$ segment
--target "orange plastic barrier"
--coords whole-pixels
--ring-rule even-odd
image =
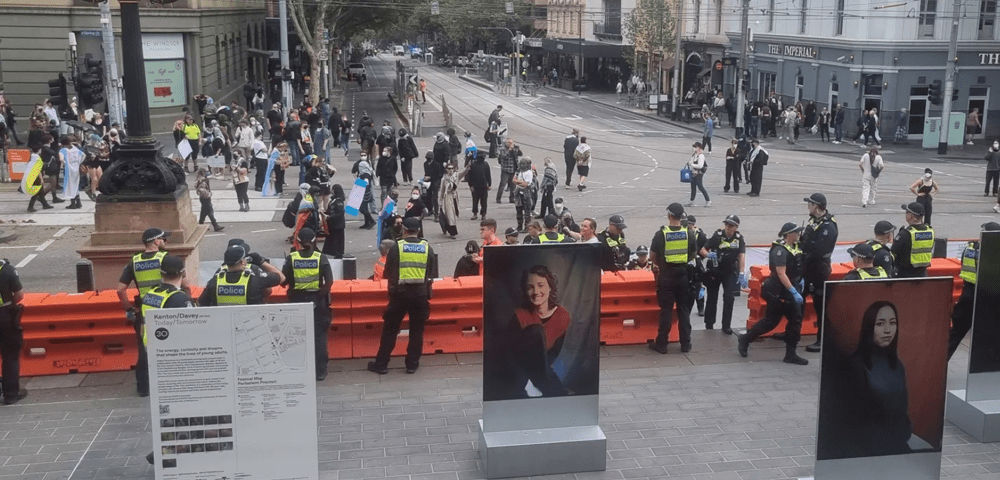
[[[614,273],[606,273],[601,277],[600,338],[602,344],[609,345],[643,344],[654,341],[657,335],[659,323],[659,308],[656,296],[655,279],[651,271],[623,271]],[[676,326],[677,315],[673,315],[673,327],[669,335],[669,342],[679,342],[679,330]]]
[[[762,299],[760,290],[763,282],[770,274],[769,267],[762,265],[755,265],[750,268],[751,278],[748,282],[751,291],[748,300],[749,316],[747,322],[747,328],[751,327],[763,318],[766,310],[766,302]],[[934,258],[931,265],[928,269],[928,277],[954,276],[953,298],[956,302],[962,290],[962,280],[958,278],[960,264],[957,259],[949,258]],[[817,319],[811,296],[805,296],[803,324],[801,330],[801,335],[816,335],[818,331]],[[854,267],[851,263],[832,264],[830,280],[840,280]],[[773,330],[764,336],[768,337],[776,333],[785,332],[786,321],[783,317],[778,326]]]

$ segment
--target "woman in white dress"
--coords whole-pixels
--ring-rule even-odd
[[[82,207],[79,195],[80,171],[84,157],[84,153],[74,144],[76,137],[72,135],[67,135],[62,138],[61,143],[62,147],[59,152],[60,160],[63,166],[63,181],[64,198],[69,198],[70,204],[65,208],[70,209],[78,209]]]

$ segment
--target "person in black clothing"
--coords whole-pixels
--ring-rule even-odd
[[[803,277],[804,283],[803,294],[812,296],[814,309],[816,314],[818,331],[815,343],[807,346],[805,351],[812,352],[819,352],[821,348],[825,305],[824,298],[824,286],[831,273],[831,257],[838,238],[839,232],[834,216],[826,211],[827,203],[826,197],[820,193],[815,193],[803,199],[807,204],[810,218],[801,237],[800,244],[804,256],[803,261],[804,270]]]
[[[624,270],[631,256],[631,251],[626,242],[624,231],[627,227],[622,215],[612,215],[609,219],[609,224],[607,228],[595,236],[602,245],[602,263],[601,268],[605,271],[613,271]]]
[[[743,335],[737,335],[739,355],[747,357],[749,344],[760,336],[773,330],[784,316],[787,320],[785,336],[786,352],[783,361],[790,364],[807,365],[809,361],[798,356],[796,350],[800,337],[804,300],[798,288],[798,284],[803,273],[802,252],[798,247],[798,241],[803,228],[791,222],[786,222],[779,232],[779,239],[772,243],[769,255],[770,276],[762,284],[761,296],[766,302],[765,317],[756,323]]]
[[[316,232],[308,228],[303,228],[298,235],[300,249],[286,256],[282,271],[284,278],[282,283],[288,287],[288,303],[312,303],[315,339],[316,379],[321,382],[327,375],[328,353],[328,334],[331,324],[330,291],[333,281],[332,269],[327,256],[315,251]]]
[[[745,272],[745,257],[746,241],[738,230],[741,221],[737,215],[729,215],[724,220],[723,227],[715,231],[699,252],[706,258],[707,267],[704,279],[707,297],[704,311],[706,328],[711,329],[715,323],[720,285],[723,290],[723,305],[721,321],[722,331],[727,334],[732,334],[731,322],[735,297],[738,293],[737,288],[747,288]]]
[[[384,272],[388,284],[389,302],[384,314],[380,345],[374,361],[368,362],[368,370],[380,374],[388,374],[388,364],[400,330],[403,318],[409,314],[409,336],[405,364],[407,373],[411,374],[417,371],[422,352],[424,327],[429,315],[429,300],[432,295],[433,279],[438,276],[437,258],[428,242],[417,237],[420,225],[415,218],[410,217],[404,220],[405,238],[397,242],[396,248],[390,248],[387,254]],[[406,269],[402,269],[402,262],[406,262]]]
[[[730,189],[730,180],[732,180],[732,186],[735,193],[739,193],[739,186],[741,182],[741,165],[743,157],[739,144],[738,138],[732,138],[731,147],[727,150],[725,156],[726,160],[724,192],[728,193]]]
[[[571,186],[571,182],[574,169],[576,165],[576,161],[574,157],[574,153],[579,143],[579,130],[573,129],[572,133],[565,138],[564,143],[564,159],[567,170],[565,184],[567,188]]]
[[[1,259],[0,264],[0,308],[0,360],[2,360],[2,390],[4,405],[11,405],[26,397],[29,392],[25,389],[20,388],[20,357],[23,344],[23,330],[21,326],[21,315],[23,308],[20,304],[24,296],[22,286],[15,268],[7,259]]]
[[[890,277],[895,277],[895,269],[893,256],[889,248],[888,244],[892,242],[895,226],[886,220],[881,220],[875,224],[874,230],[875,238],[867,241],[868,245],[871,246],[875,254],[873,263],[875,266],[883,268]]]
[[[751,185],[751,191],[747,194],[752,197],[756,197],[760,195],[760,191],[762,182],[763,168],[767,163],[769,156],[767,151],[760,147],[759,139],[753,139],[751,143],[752,147],[746,158],[745,163],[750,165],[748,178]]]
[[[438,132],[435,137],[435,142],[433,146],[433,160],[443,166],[450,161],[450,147],[447,138],[444,133]]]
[[[343,125],[343,120],[340,112],[339,112],[337,107],[333,107],[328,122],[328,127],[333,137],[333,144],[335,148],[340,147],[340,132]]]
[[[413,217],[421,220],[425,215],[426,207],[421,196],[419,187],[414,187],[411,191],[410,197],[407,202],[404,209],[404,218],[409,217]]]
[[[650,255],[654,261],[652,270],[656,279],[658,304],[660,308],[658,333],[654,342],[649,344],[649,348],[661,354],[666,354],[675,306],[678,314],[678,325],[680,336],[681,351],[685,353],[691,351],[691,331],[689,301],[690,292],[688,262],[696,256],[696,238],[688,228],[682,226],[681,222],[686,216],[683,206],[678,203],[672,203],[668,208],[668,225],[658,229],[650,244]]]
[[[375,169],[375,173],[379,180],[380,190],[380,205],[383,204],[391,189],[398,186],[396,174],[398,170],[398,163],[394,146],[390,144],[380,150],[381,155],[377,159]]]
[[[454,128],[450,128],[447,130],[449,151],[451,162],[457,167],[458,161],[458,157],[462,152],[463,148],[463,144],[458,137]]]
[[[330,202],[327,207],[327,223],[328,231],[323,248],[322,253],[336,259],[343,258],[345,250],[345,194],[343,188],[340,184],[333,184],[332,189],[332,197]]]
[[[248,254],[243,246],[235,245],[228,247],[224,255],[224,270],[210,279],[198,299],[198,306],[243,305],[258,305],[263,304],[270,288],[277,286],[283,281],[283,274],[267,261],[260,266],[259,274],[251,270]],[[223,279],[226,284],[232,285],[241,281],[243,276],[247,276],[245,289],[241,295],[220,295],[218,282]]]
[[[395,132],[388,120],[385,120],[380,130],[375,142],[377,152],[382,152],[385,148],[391,146],[394,150],[396,147],[396,137]]]
[[[456,278],[464,276],[478,276],[480,272],[479,269],[479,263],[475,261],[476,256],[479,256],[480,248],[476,241],[470,239],[465,246],[465,254],[458,261],[455,268],[453,276]]]
[[[374,127],[371,120],[363,118],[358,127],[359,141],[361,148],[361,152],[366,153],[371,158],[373,158],[377,152],[375,143],[378,137],[377,132]]]
[[[696,252],[698,252],[694,259],[694,263],[689,266],[689,275],[691,288],[690,305],[688,306],[689,312],[696,304],[699,317],[704,315],[705,298],[702,294],[704,267],[704,262],[700,253],[707,243],[708,238],[704,233],[696,224],[696,218],[692,215],[688,215],[686,219],[682,221],[682,225],[688,227],[691,232],[695,235],[696,241]],[[710,326],[706,323],[707,329],[711,329],[715,326]]]
[[[483,218],[487,216],[488,200],[488,193],[492,186],[491,171],[490,165],[485,162],[486,156],[485,152],[477,152],[476,156],[469,165],[467,170],[463,174],[470,187],[472,196],[472,211],[473,215],[471,220],[477,220],[480,212],[480,205]]]
[[[424,202],[427,207],[429,212],[434,215],[435,223],[438,219],[439,205],[438,194],[444,173],[443,165],[434,160],[432,152],[428,151],[425,156],[424,171],[424,181],[429,183],[426,194],[428,199]]]
[[[406,130],[401,128],[398,133],[399,137],[397,144],[397,151],[400,158],[400,168],[402,175],[402,180],[405,185],[411,185],[413,181],[412,168],[412,161],[419,156],[417,148],[413,139]]]
[[[291,166],[299,166],[303,155],[301,147],[302,139],[301,128],[301,124],[297,113],[293,112],[289,115],[289,119],[284,128],[284,139],[288,144],[292,160]]]
[[[934,232],[931,226],[924,223],[924,213],[923,205],[915,201],[901,207],[905,210],[906,227],[900,229],[893,241],[891,251],[895,261],[895,278],[919,278],[927,276],[927,268],[930,263],[931,251],[914,252],[913,240],[931,244],[928,249],[932,248],[934,240]]]

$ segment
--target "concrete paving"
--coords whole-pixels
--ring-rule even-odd
[[[752,344],[749,359],[740,358],[735,350],[735,338],[716,331],[694,331],[692,353],[659,355],[642,346],[601,347],[600,425],[608,438],[607,471],[532,478],[548,480],[610,480],[672,478],[687,480],[738,480],[798,478],[813,475],[819,371],[818,354],[801,353],[812,362],[806,368],[780,363],[784,345],[769,339]],[[329,377],[318,386],[318,430],[320,479],[474,480],[483,478],[478,459],[478,422],[482,414],[482,367],[480,354],[441,354],[424,357],[419,373],[406,376],[399,359],[394,359],[389,375],[381,376],[365,371],[365,360],[331,361]],[[15,406],[0,407],[0,480],[153,479],[154,474],[144,457],[151,449],[149,400],[135,397],[133,375],[122,372],[28,379],[29,397]],[[1000,479],[1000,444],[982,444],[946,422],[941,476],[945,478],[988,480]],[[949,388],[963,388],[968,350],[964,345],[949,365]]]

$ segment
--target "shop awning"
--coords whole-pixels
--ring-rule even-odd
[[[246,50],[249,55],[254,55],[264,57],[269,57],[270,55],[268,51],[258,49],[254,48],[247,48]]]
[[[543,50],[551,52],[573,55],[581,55],[587,58],[620,58],[631,53],[633,47],[630,45],[625,45],[609,43],[588,41],[579,39],[552,39],[546,38],[542,40],[542,46]]]

